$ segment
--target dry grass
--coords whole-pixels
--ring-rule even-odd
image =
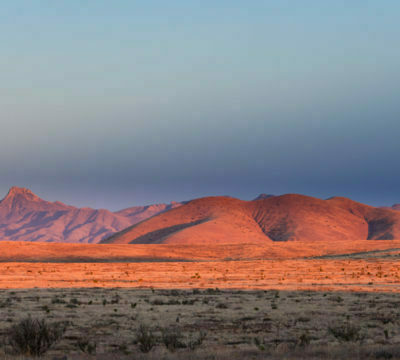
[[[48,351],[46,356],[50,359],[66,354],[70,360],[95,357],[102,359],[230,359],[281,359],[321,359],[368,359],[400,358],[400,301],[397,294],[382,293],[326,292],[300,291],[294,292],[272,290],[268,291],[199,290],[91,289],[49,289],[5,290],[0,293],[0,338],[6,339],[10,328],[28,315],[51,322],[69,322],[67,330],[61,340]],[[146,354],[142,354],[139,343],[135,343],[139,327],[144,324],[155,338],[155,346]],[[179,335],[179,342],[185,346],[175,346],[172,352],[166,348],[164,336],[175,332]],[[332,332],[332,328],[339,332],[347,326],[351,328],[351,334],[355,331],[357,336],[342,337]],[[188,345],[200,337],[200,332],[205,335],[193,351]],[[9,347],[3,346],[1,350],[4,358],[12,358]]]

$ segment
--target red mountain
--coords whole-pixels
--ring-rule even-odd
[[[227,197],[210,197],[193,200],[184,205],[153,217],[126,229],[102,241],[104,243],[111,243],[154,244],[158,243],[179,244],[240,243],[262,243],[266,241],[325,241],[367,239],[400,239],[400,213],[396,211],[368,206],[345,198],[334,197],[328,200],[323,200],[301,195],[290,194],[263,198],[251,201],[244,201]]]
[[[49,202],[40,198],[29,190],[24,188],[12,187],[7,195],[0,203],[0,239],[10,241],[34,241],[80,243],[96,243],[116,232],[161,212],[180,205],[180,203],[151,205],[142,207],[134,207],[114,213],[103,209],[97,210],[89,208],[78,208],[66,205],[60,202]]]

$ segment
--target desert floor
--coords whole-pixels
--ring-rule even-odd
[[[0,336],[4,341],[1,350],[3,358],[13,358],[7,341],[10,328],[29,314],[34,318],[45,319],[48,323],[61,322],[67,324],[63,337],[44,356],[49,359],[83,359],[87,358],[114,359],[270,359],[348,359],[387,359],[400,357],[400,300],[398,294],[388,293],[289,291],[268,290],[250,291],[218,290],[170,290],[91,288],[51,289],[5,290],[0,293]],[[154,338],[154,346],[149,353],[142,353],[137,338],[138,329],[142,324],[147,326]],[[168,350],[163,341],[163,334],[172,335],[171,339],[179,339]]]
[[[400,359],[400,253],[397,243],[390,246],[383,242],[381,249],[370,245],[355,254],[351,249],[320,248],[302,253],[296,258],[293,251],[277,250],[282,256],[278,259],[240,259],[238,249],[230,251],[230,256],[222,260],[223,251],[215,259],[190,261],[182,257],[182,251],[189,253],[190,249],[179,250],[175,259],[165,260],[164,255],[146,260],[148,249],[134,262],[112,261],[103,254],[100,260],[92,255],[91,262],[71,260],[67,255],[63,262],[51,260],[51,252],[43,255],[45,248],[40,245],[30,258],[11,262],[0,262],[0,311],[0,358],[25,358],[12,355],[13,349],[9,344],[10,329],[27,316],[53,323],[66,323],[66,331],[60,340],[43,357],[50,359],[83,359],[87,358],[118,359],[270,359]],[[153,334],[154,345],[149,353],[143,353],[137,340],[138,329],[144,324]],[[165,333],[170,335],[170,350],[164,345]],[[21,254],[14,250],[17,257]]]
[[[229,244],[185,245],[152,244],[142,245],[120,245],[78,244],[27,242],[12,242],[0,241],[0,262],[129,262],[166,261],[170,262],[183,261],[247,260],[295,259],[328,256],[337,256],[342,254],[369,253],[376,251],[400,250],[400,240],[355,240],[320,241],[304,242],[299,241],[293,242],[266,242],[262,244]]]
[[[0,289],[33,288],[90,288],[94,287],[105,288],[121,287],[119,288],[198,289],[217,288],[221,289],[282,290],[344,291],[400,292],[400,262],[390,256],[387,258],[341,259],[321,259],[230,261],[186,262],[115,263],[0,263]]]

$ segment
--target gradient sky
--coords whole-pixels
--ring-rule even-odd
[[[134,205],[187,199],[208,195],[230,195],[248,200],[260,193],[302,193],[324,198],[340,194],[375,206],[400,202],[400,100],[400,22],[400,4],[399,0],[267,1],[107,0],[5,0],[0,3],[0,130],[0,197],[13,185],[28,187],[44,198],[76,205],[117,209]]]

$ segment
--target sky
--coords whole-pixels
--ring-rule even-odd
[[[399,177],[400,127],[400,48],[398,44],[400,33],[400,2],[396,0],[304,1],[282,0],[157,1],[109,0],[4,0],[0,4],[0,198],[13,185],[27,187],[45,199],[62,201],[74,205],[116,210],[135,205],[185,200],[210,195],[228,195],[250,200],[260,193],[300,193],[317,197],[344,196],[373,205],[389,205],[400,201]]]

